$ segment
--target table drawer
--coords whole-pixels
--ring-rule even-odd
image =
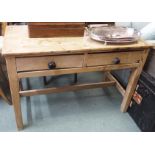
[[[52,56],[36,57],[30,57],[20,58],[16,58],[16,63],[17,71],[26,71],[43,70],[51,69],[62,68],[73,68],[82,67],[83,63],[83,55],[63,55],[59,56]]]
[[[132,63],[139,62],[140,58],[141,60],[142,54],[143,51],[137,51],[135,52],[119,52],[109,53],[105,53],[89,54],[87,55],[86,64],[86,66],[98,66],[114,64],[123,64]]]

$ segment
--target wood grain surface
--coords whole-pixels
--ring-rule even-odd
[[[3,55],[8,55],[10,56],[15,55],[19,56],[30,55],[42,55],[63,54],[71,54],[89,52],[107,52],[125,50],[125,51],[142,49],[146,49],[150,47],[152,47],[143,41],[139,41],[138,43],[127,45],[106,45],[102,43],[91,40],[89,37],[64,37],[44,38],[29,38],[28,31],[28,26],[7,26],[5,35],[4,44],[2,52]]]

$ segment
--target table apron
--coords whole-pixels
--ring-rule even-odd
[[[19,79],[21,78],[34,77],[45,76],[56,75],[69,74],[80,73],[89,72],[102,71],[119,70],[124,69],[137,68],[139,65],[139,63],[134,63],[130,64],[125,64],[109,65],[93,67],[76,68],[64,69],[47,70],[37,71],[20,72],[17,73],[17,75]]]

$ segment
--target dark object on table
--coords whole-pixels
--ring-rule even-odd
[[[69,37],[80,36],[84,36],[85,24],[84,22],[30,22],[29,24],[28,22],[29,35],[31,38],[35,38],[58,37]]]
[[[139,103],[135,101],[133,100],[131,107],[128,110],[128,111],[130,115],[136,123],[141,130],[141,131],[150,132],[154,132],[155,130],[155,78],[152,77],[148,74],[144,72],[141,75],[141,76],[138,83],[138,88],[136,91],[138,95],[137,96],[137,101],[139,100],[140,101]]]

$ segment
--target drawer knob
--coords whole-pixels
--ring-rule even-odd
[[[120,59],[117,57],[113,59],[113,64],[119,64],[120,63]]]
[[[48,63],[48,68],[51,69],[55,69],[56,67],[56,63],[53,61],[52,61]]]

